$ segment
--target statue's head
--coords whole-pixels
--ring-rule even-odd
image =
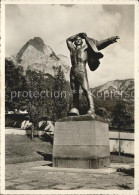
[[[75,45],[78,46],[83,44],[82,38],[79,36],[77,36],[74,42]]]

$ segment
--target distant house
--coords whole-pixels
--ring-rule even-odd
[[[20,128],[21,127],[21,123],[25,120],[25,118],[28,114],[28,112],[24,111],[25,112],[19,111],[14,111],[16,112],[11,111],[7,111],[9,112],[5,114],[5,126],[8,127],[13,127]]]

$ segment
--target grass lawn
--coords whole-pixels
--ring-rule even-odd
[[[49,139],[47,138],[40,138],[36,137],[32,140],[25,135],[6,135],[5,141],[6,145],[5,147],[6,153],[6,164],[12,164],[26,162],[33,161],[42,160],[46,157],[49,157],[52,153],[52,144],[51,144]],[[45,157],[44,155],[45,153]]]
[[[5,150],[6,148],[6,164],[11,164],[27,162],[35,161],[40,160],[52,160],[52,140],[48,137],[45,136],[40,138],[36,137],[32,140],[25,135],[6,135],[5,144],[6,142]],[[113,154],[111,154],[110,157],[112,163],[132,163],[134,162],[134,158],[133,157],[125,156],[120,156]]]
[[[110,157],[111,163],[126,163],[124,164],[134,163],[134,157],[132,156],[130,156],[122,154],[121,155],[120,157],[118,154],[111,154]]]

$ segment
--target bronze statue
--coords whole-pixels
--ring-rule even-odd
[[[86,65],[87,61],[91,70],[92,71],[96,70],[96,69],[99,65],[100,64],[99,59],[103,57],[103,54],[98,51],[104,48],[113,43],[117,42],[118,36],[116,36],[106,39],[107,40],[98,41],[94,39],[87,37],[86,33],[80,33],[73,36],[72,36],[66,40],[68,49],[70,50],[71,63],[72,65],[70,75],[70,81],[71,87],[73,94],[73,107],[69,113],[71,114],[69,115],[78,115],[79,101],[79,88],[81,85],[83,92],[84,90],[88,103],[89,107],[88,114],[95,115],[95,112],[93,98],[91,93],[89,90],[89,85],[87,75]],[[83,44],[83,39],[85,40],[85,44]]]

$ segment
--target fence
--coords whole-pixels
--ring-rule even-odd
[[[129,154],[134,155],[134,132],[120,132],[120,143],[121,153]],[[110,129],[109,133],[110,147],[110,152],[119,152],[119,133],[118,129],[117,131],[111,131]]]

